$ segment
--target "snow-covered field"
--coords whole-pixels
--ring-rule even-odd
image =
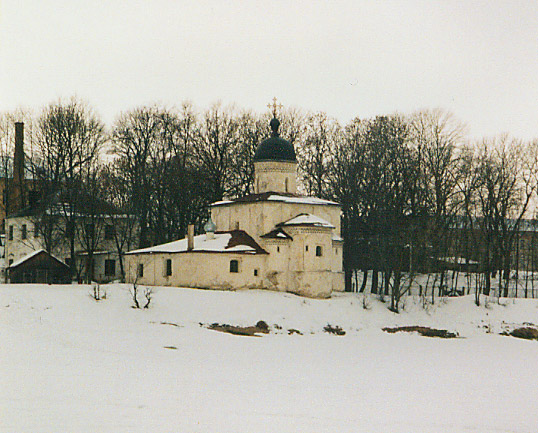
[[[400,315],[389,312],[384,304],[372,298],[366,310],[358,294],[340,294],[329,300],[306,299],[287,294],[260,291],[222,292],[157,287],[149,310],[132,309],[127,285],[106,286],[108,298],[98,303],[89,297],[89,286],[0,285],[0,432],[314,432],[480,432],[538,432],[538,342],[497,335],[501,330],[527,322],[538,324],[538,300],[529,299],[505,300],[503,305],[474,306],[473,297],[451,298],[423,310],[418,298],[406,300],[406,308]],[[401,333],[385,334],[380,328],[395,325],[425,325],[459,332],[462,338],[446,340]],[[259,319],[269,323],[272,333],[258,337],[243,337],[217,332],[199,325],[217,322],[235,325],[254,325]],[[346,336],[336,336],[322,332],[327,323],[344,328]],[[300,331],[305,335],[287,335],[290,327]]]

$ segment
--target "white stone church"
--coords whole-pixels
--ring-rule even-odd
[[[272,136],[259,144],[254,157],[255,175],[255,193],[235,199],[216,202],[211,205],[211,218],[205,226],[205,234],[196,236],[191,225],[187,238],[165,244],[129,252],[126,256],[126,281],[143,284],[227,290],[246,289],[264,289],[289,292],[309,297],[329,297],[333,291],[344,291],[344,279],[342,265],[343,241],[340,235],[340,207],[338,203],[318,198],[298,195],[296,189],[297,162],[293,145],[278,136],[279,121],[274,117],[271,121]]]

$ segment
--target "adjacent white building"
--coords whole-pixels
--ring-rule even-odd
[[[26,208],[6,218],[6,232],[4,243],[4,260],[5,272],[4,277],[6,282],[10,282],[9,271],[16,264],[32,258],[37,251],[47,250],[59,260],[68,265],[70,261],[70,244],[66,233],[65,220],[61,213],[55,213],[52,205],[44,211],[40,209],[39,213],[32,207]],[[115,235],[121,221],[121,214],[115,220],[109,213],[97,218],[93,218],[91,223],[87,222],[83,214],[77,218],[75,241],[76,274],[83,279],[88,278],[89,272],[88,267],[92,266],[92,280],[100,282],[106,282],[121,279],[122,275]],[[47,220],[51,231],[49,238],[54,238],[53,245],[48,247],[44,235],[43,218],[43,212],[48,216]],[[91,241],[94,245],[90,261],[86,243],[82,239],[92,231]],[[32,276],[24,282],[49,282],[46,277],[38,281]]]
[[[253,288],[285,291],[311,297],[329,297],[333,291],[344,291],[344,283],[342,253],[343,241],[340,235],[340,219],[341,209],[338,203],[318,198],[298,195],[296,187],[297,161],[293,145],[278,136],[279,120],[271,119],[272,136],[259,144],[254,158],[255,172],[255,193],[244,197],[212,203],[211,218],[205,226],[206,234],[195,236],[191,227],[187,238],[161,245],[133,251],[126,254],[126,282],[145,284],[228,290]]]

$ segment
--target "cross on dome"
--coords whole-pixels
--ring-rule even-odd
[[[277,109],[282,109],[283,107],[283,105],[279,103],[278,105],[277,103],[277,99],[275,96],[272,101],[272,104],[270,103],[266,106],[270,109],[272,109],[272,113],[274,118],[278,117],[277,116]]]

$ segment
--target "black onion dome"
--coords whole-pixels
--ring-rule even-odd
[[[288,141],[279,137],[278,129],[280,125],[279,119],[273,118],[270,123],[272,131],[271,137],[261,142],[257,147],[254,158],[254,162],[263,161],[284,161],[297,162],[293,145]]]

